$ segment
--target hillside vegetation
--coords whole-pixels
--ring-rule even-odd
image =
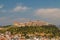
[[[50,36],[51,37],[60,36],[60,30],[55,26],[57,25],[49,25],[37,26],[31,26],[19,27],[9,25],[7,26],[3,26],[4,29],[2,30],[0,30],[0,33],[5,33],[3,32],[9,31],[13,34],[22,34],[27,35],[28,34],[32,34],[36,36],[36,35],[41,36]]]

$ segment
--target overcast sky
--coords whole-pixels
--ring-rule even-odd
[[[14,21],[22,22],[32,20],[37,20],[46,21],[46,22],[59,25],[60,23],[60,0],[0,0],[0,25],[4,25],[13,24]]]

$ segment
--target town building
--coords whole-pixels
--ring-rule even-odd
[[[21,22],[14,22],[14,24],[12,25],[20,27],[29,26],[37,26],[48,25],[48,23],[47,22],[36,20],[38,21],[31,21],[22,23],[24,22],[20,23]]]

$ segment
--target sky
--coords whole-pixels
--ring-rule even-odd
[[[16,21],[19,22],[23,22],[33,20],[37,20],[46,21],[46,22],[58,25],[60,25],[60,0],[0,0],[0,25],[8,25],[12,24]]]

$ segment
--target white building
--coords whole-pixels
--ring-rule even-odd
[[[14,24],[12,25],[20,27],[22,26],[26,26],[25,25],[24,23],[14,22]]]

